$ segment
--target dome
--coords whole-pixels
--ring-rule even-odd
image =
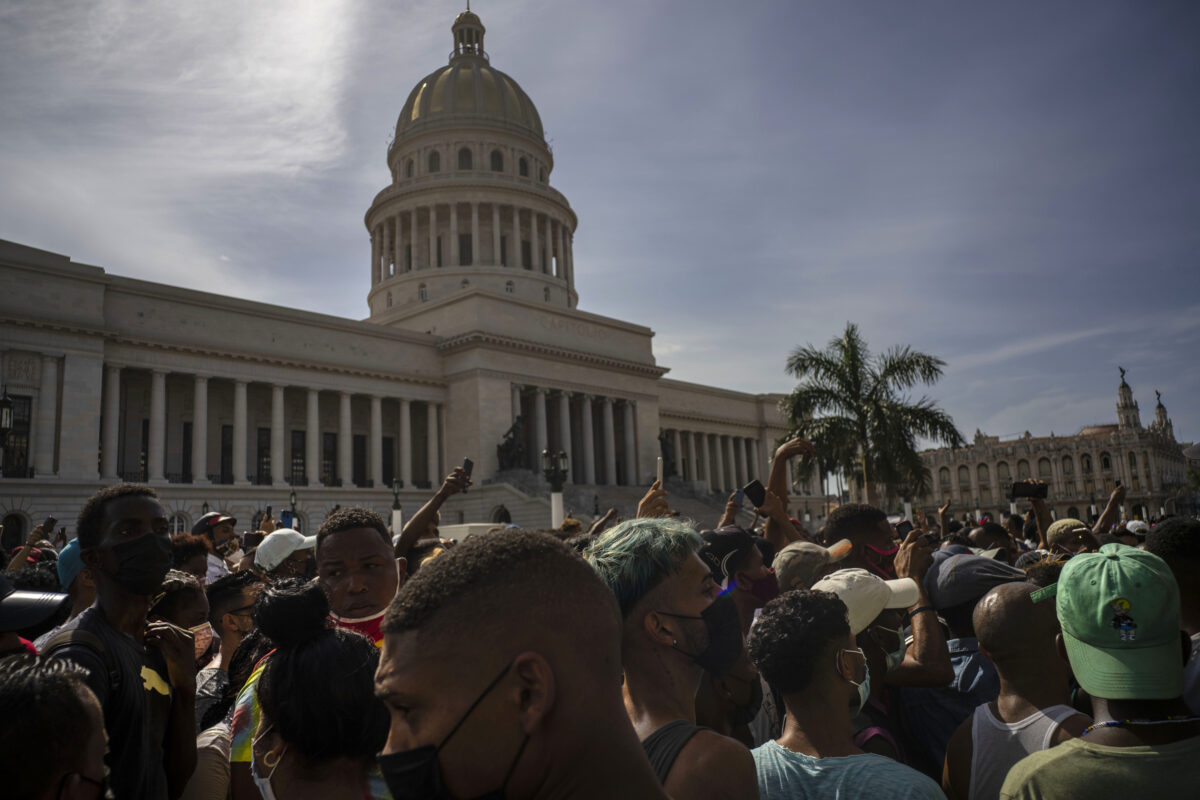
[[[544,145],[544,133],[539,115],[532,102],[515,80],[490,66],[483,45],[484,27],[476,14],[468,11],[459,15],[452,26],[454,45],[449,64],[428,75],[415,85],[403,107],[397,123],[395,141],[409,134],[444,127],[484,124],[525,135]]]

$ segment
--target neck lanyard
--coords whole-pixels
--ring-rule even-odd
[[[1163,719],[1152,720],[1148,719],[1136,719],[1112,720],[1096,723],[1088,727],[1081,733],[1081,737],[1086,735],[1099,728],[1116,727],[1125,727],[1133,725],[1156,725],[1193,722],[1200,719],[1200,715],[1181,715],[1177,716],[1170,716]]]

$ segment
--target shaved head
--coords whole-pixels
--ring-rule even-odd
[[[973,622],[979,646],[999,668],[1002,664],[1029,659],[1040,661],[1055,651],[1055,642],[1059,627],[1054,602],[1033,603],[1030,595],[1040,587],[1030,582],[1015,582],[996,586],[982,598],[974,611]]]

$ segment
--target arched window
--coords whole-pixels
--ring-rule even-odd
[[[503,163],[504,161],[502,153],[498,150],[493,150],[490,155],[490,169],[494,172],[502,172],[504,167]]]
[[[426,301],[428,298],[427,287],[423,283],[418,286],[418,297],[419,301]]]
[[[428,172],[435,173],[440,171],[440,155],[438,151],[434,151],[429,154],[428,161]]]
[[[388,291],[386,297],[386,305],[389,309],[393,304],[393,296],[391,291]]]
[[[191,521],[187,514],[180,512],[173,512],[169,518],[168,527],[172,536],[189,533],[191,529]]]
[[[511,281],[506,281],[505,286],[505,292],[510,294],[514,294],[515,287],[514,282],[510,280]]]
[[[1024,480],[1031,477],[1031,472],[1029,462],[1023,459],[1018,461],[1017,470],[1018,468],[1017,478],[1019,480]]]
[[[407,178],[412,178],[414,173],[414,163],[411,158],[406,161],[405,173]]]
[[[985,464],[979,464],[977,468],[977,480],[981,486],[990,484],[990,472],[988,466]]]
[[[1074,476],[1074,468],[1073,459],[1068,454],[1062,458],[1062,468],[1064,476]]]
[[[472,154],[469,148],[463,147],[458,151],[458,170],[472,170]]]
[[[551,291],[549,287],[544,287],[543,293],[545,302],[549,302],[551,298]]]
[[[939,471],[939,485],[944,488],[948,488],[951,483],[951,474],[948,467],[942,467]]]
[[[2,537],[3,545],[8,552],[24,543],[26,533],[29,529],[29,521],[22,513],[14,512],[3,517],[3,530]]]
[[[1093,463],[1090,454],[1085,454],[1081,456],[1081,466],[1084,474],[1091,474],[1093,471]]]
[[[958,468],[958,480],[960,488],[965,490],[970,484],[970,471],[968,467],[963,465]]]
[[[1011,482],[1011,474],[1007,462],[1002,461],[997,464],[997,472],[998,480],[1003,483]]]
[[[518,166],[519,175],[523,177],[528,177],[529,171],[528,162],[526,158],[523,157],[519,159]]]
[[[1112,470],[1112,466],[1110,456],[1106,451],[1101,454],[1101,470],[1107,472]]]
[[[1076,519],[1081,519],[1078,508],[1074,506],[1070,506],[1067,512],[1067,516]]]
[[[1130,452],[1128,455],[1129,464],[1131,471],[1136,472],[1137,468],[1137,458],[1135,452]]]
[[[1043,458],[1039,460],[1038,465],[1039,479],[1045,480],[1052,477],[1052,466],[1050,460],[1047,458]]]

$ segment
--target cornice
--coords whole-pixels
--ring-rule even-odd
[[[729,427],[747,428],[757,432],[764,428],[768,429],[777,428],[781,430],[786,430],[786,426],[782,424],[773,424],[763,421],[752,421],[723,417],[717,417],[686,412],[665,408],[660,405],[659,413],[660,419],[678,420],[706,425],[713,425]],[[716,433],[713,431],[695,431],[701,433]]]
[[[110,337],[116,334],[115,330],[94,325],[66,320],[47,318],[35,318],[5,313],[0,316],[0,323],[7,323],[22,327],[27,327],[53,331],[94,336]]]
[[[436,346],[444,355],[475,347],[489,347],[533,353],[541,356],[574,363],[582,363],[658,379],[670,369],[652,365],[559,347],[542,343],[475,330],[448,337]]]
[[[555,205],[556,211],[569,217],[572,236],[578,226],[578,217],[566,198],[562,193],[548,185],[543,186],[535,183],[522,183],[503,180],[444,177],[431,179],[412,179],[415,183],[398,186],[392,184],[378,192],[364,216],[364,224],[370,229],[369,219],[378,213],[382,205],[394,202],[402,203],[406,200],[436,193],[457,192],[481,192],[495,196],[497,191]],[[479,202],[493,202],[490,197]],[[470,202],[465,198],[460,202]]]

